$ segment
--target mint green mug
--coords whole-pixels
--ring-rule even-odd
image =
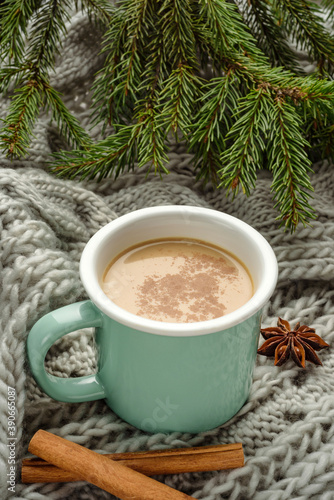
[[[277,263],[273,250],[264,238],[250,226],[234,217],[214,210],[188,206],[162,206],[138,210],[112,221],[96,233],[85,246],[80,263],[80,277],[90,300],[68,305],[45,315],[33,327],[28,335],[27,352],[33,376],[44,391],[54,399],[66,402],[79,402],[105,399],[110,408],[121,418],[140,429],[150,432],[166,432],[175,431],[195,433],[215,428],[233,417],[247,400],[250,390],[260,331],[261,311],[273,292],[277,282]],[[113,303],[103,292],[100,285],[104,271],[112,259],[126,249],[145,241],[170,237],[199,239],[228,250],[244,263],[252,276],[255,292],[247,303],[233,312],[219,318],[195,323],[170,323],[151,320],[129,313]],[[95,327],[98,352],[98,368],[96,374],[75,378],[58,378],[46,372],[44,362],[47,352],[55,341],[68,333],[86,327]]]

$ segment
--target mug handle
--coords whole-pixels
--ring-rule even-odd
[[[54,399],[65,402],[81,402],[102,399],[106,397],[104,388],[98,377],[98,374],[94,374],[75,378],[63,378],[54,376],[46,372],[44,365],[45,357],[49,349],[53,344],[57,340],[68,333],[86,327],[101,327],[103,323],[103,315],[95,305],[89,300],[86,300],[65,306],[47,314],[37,321],[29,333],[27,341],[27,353],[32,373],[36,381],[47,394]]]

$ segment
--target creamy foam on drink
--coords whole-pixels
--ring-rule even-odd
[[[142,243],[127,250],[113,259],[107,268],[103,279],[102,288],[104,292],[114,303],[133,314],[158,321],[188,323],[208,320],[219,317],[231,312],[245,304],[253,296],[253,286],[251,278],[245,267],[237,258],[220,248],[198,240],[182,239],[161,239]]]

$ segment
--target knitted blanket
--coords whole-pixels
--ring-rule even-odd
[[[270,194],[271,177],[268,172],[260,172],[256,188],[248,199],[240,194],[233,201],[222,191],[196,183],[190,166],[191,157],[180,143],[171,147],[169,167],[172,173],[161,180],[153,176],[145,180],[145,172],[137,171],[101,183],[60,180],[49,173],[45,165],[49,153],[62,146],[60,138],[46,115],[41,115],[35,129],[35,136],[28,160],[11,162],[3,158],[0,162],[1,298],[0,351],[0,498],[22,500],[80,500],[113,499],[112,495],[84,482],[57,484],[22,484],[20,480],[21,459],[28,456],[27,445],[33,434],[41,428],[102,453],[133,451],[239,442],[243,444],[246,461],[245,466],[235,470],[160,476],[156,479],[201,500],[235,499],[242,500],[334,500],[334,347],[321,351],[322,367],[309,364],[304,371],[290,361],[282,367],[274,367],[272,359],[258,356],[251,393],[248,401],[234,418],[219,428],[195,435],[186,433],[150,434],[136,429],[116,416],[103,401],[75,404],[61,403],[50,398],[37,386],[30,373],[25,354],[26,338],[33,324],[42,316],[53,309],[86,298],[78,273],[80,255],[87,241],[98,229],[118,216],[143,207],[171,204],[204,206],[234,215],[257,229],[272,245],[279,263],[279,278],[276,290],[264,312],[262,326],[274,326],[279,315],[294,324],[298,321],[310,325],[333,347],[334,339],[334,167],[325,162],[315,165],[312,181],[315,191],[312,203],[318,215],[311,227],[299,227],[294,236],[279,229]],[[99,34],[80,13],[74,16],[52,83],[63,93],[66,103],[84,125],[88,121],[90,97],[89,90],[93,76],[102,63],[99,53]],[[68,334],[51,348],[46,359],[48,372],[61,377],[86,375],[95,371],[96,359],[92,328]],[[15,440],[10,439],[8,400],[11,408],[15,406]],[[15,456],[16,485],[10,490],[10,459]],[[0,113],[4,114],[8,103],[4,98],[0,104]],[[92,135],[96,137],[100,131],[93,129]]]

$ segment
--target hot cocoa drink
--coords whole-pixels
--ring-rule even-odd
[[[185,323],[204,321],[223,316],[240,307],[248,301],[253,294],[252,280],[245,266],[234,256],[220,248],[198,240],[174,239],[147,241],[128,249],[111,261],[105,272],[102,285],[103,291],[115,304],[136,315],[158,321]]]

